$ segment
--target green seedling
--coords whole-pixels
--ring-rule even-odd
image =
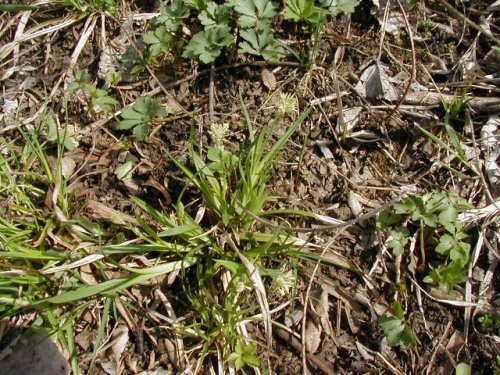
[[[239,45],[239,49],[238,52],[243,53],[247,53],[252,55],[261,56],[266,60],[275,61],[284,56],[284,48],[276,42],[270,30],[263,30],[259,31],[254,29],[249,29],[247,30],[242,30],[240,34],[243,40]]]
[[[147,97],[139,97],[132,106],[124,108],[121,113],[121,120],[116,123],[116,128],[120,130],[126,130],[134,128],[133,133],[136,138],[140,140],[145,140],[149,132],[150,123],[157,117],[165,117],[167,113],[165,109],[161,106],[159,101],[153,98]]]
[[[68,129],[62,129],[58,128],[57,124],[52,116],[42,116],[42,123],[46,125],[48,130],[47,135],[47,140],[51,142],[58,143],[62,144],[68,151],[72,151],[78,146],[78,142],[73,138],[75,137],[66,130]]]
[[[276,14],[276,5],[272,2],[268,0],[250,0],[236,1],[236,0],[229,3],[233,5],[234,9],[238,14],[238,23],[241,28],[254,28],[258,30],[269,29],[271,25],[271,20]]]
[[[458,218],[459,211],[469,207],[466,201],[454,195],[443,192],[433,192],[420,196],[409,197],[394,205],[392,209],[382,213],[377,220],[377,226],[382,229],[390,227],[390,235],[386,243],[396,256],[401,256],[405,253],[407,246],[411,239],[412,228],[419,227],[421,252],[425,254],[427,248],[432,248],[434,255],[441,260],[429,265],[429,271],[423,282],[439,285],[444,292],[449,292],[454,286],[467,280],[467,269],[470,258],[470,244],[465,241],[468,236]],[[424,236],[425,230],[431,230],[430,236]]]
[[[75,80],[68,85],[68,92],[72,94],[80,90],[84,92],[90,99],[93,108],[99,108],[102,112],[106,113],[110,113],[113,109],[118,103],[116,100],[108,95],[107,91],[100,89],[96,88],[93,84],[90,83],[90,77],[88,73],[83,71],[79,71],[75,73]]]
[[[478,318],[478,321],[480,325],[481,331],[484,332],[490,331],[493,332],[498,332],[500,329],[500,314],[492,314],[486,313],[488,314],[483,315]]]
[[[220,55],[224,47],[232,46],[233,40],[229,27],[225,25],[217,26],[210,27],[194,35],[189,43],[185,48],[182,57],[194,59],[199,58],[204,63],[208,64],[214,62],[216,58]]]
[[[347,14],[354,13],[355,7],[359,4],[359,0],[319,0],[320,6],[327,11],[330,16],[334,17],[342,13]]]
[[[256,347],[255,344],[250,344],[246,345],[242,342],[238,341],[235,348],[235,352],[231,353],[228,359],[230,363],[231,362],[235,364],[236,370],[240,370],[247,365],[254,367],[260,367],[260,361],[258,357],[254,353]]]
[[[230,0],[223,4],[219,4],[214,1],[189,1],[175,0],[170,5],[162,7],[161,15],[152,19],[150,30],[145,33],[143,40],[149,48],[144,60],[148,63],[153,63],[159,55],[175,51],[171,54],[176,58],[177,51],[183,48],[182,57],[190,59],[198,59],[202,62],[208,64],[213,63],[222,53],[224,49],[231,50],[234,43],[239,39],[238,53],[260,56],[267,60],[277,60],[285,56],[285,47],[275,39],[273,31],[274,27],[273,23],[277,14],[277,5],[269,0]],[[340,1],[322,0],[317,7],[313,0],[287,0],[285,3],[284,18],[292,20],[296,22],[305,21],[311,25],[318,40],[320,32],[324,25],[326,17],[333,16],[343,12],[348,13],[352,12],[357,4],[357,0],[344,0]],[[178,33],[181,22],[189,17],[190,10],[197,12],[200,23],[203,29],[193,34],[186,44],[182,41],[183,36]]]
[[[405,349],[416,347],[416,341],[413,332],[407,323],[404,317],[404,312],[400,302],[396,300],[393,305],[392,314],[391,316],[380,316],[378,322],[386,335],[388,344],[392,346],[400,346]]]
[[[168,30],[166,26],[162,25],[152,30],[151,30],[144,34],[143,40],[147,45],[152,57],[155,57],[159,55],[168,51],[171,47],[174,40],[173,34]]]
[[[296,22],[306,21],[312,24],[318,24],[323,22],[321,9],[314,4],[314,0],[285,0],[285,4],[284,19],[289,20]]]

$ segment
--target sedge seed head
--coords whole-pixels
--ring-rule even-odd
[[[298,101],[296,95],[281,92],[278,97],[277,112],[278,117],[282,118],[288,115],[293,115],[297,114],[298,110]]]
[[[294,273],[290,270],[280,274],[279,276],[275,277],[272,283],[271,290],[277,294],[282,297],[289,294],[290,290],[293,288],[295,281]]]
[[[223,147],[222,142],[229,130],[229,124],[227,123],[217,123],[217,122],[212,124],[209,133],[211,136],[214,143],[215,147],[219,149],[223,149]]]

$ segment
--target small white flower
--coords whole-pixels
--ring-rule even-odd
[[[292,94],[284,93],[281,92],[278,97],[277,110],[277,116],[281,118],[289,114],[294,115],[298,113],[298,101],[296,96]]]
[[[272,283],[271,290],[280,296],[284,296],[288,294],[293,287],[295,283],[295,277],[293,271],[289,270],[290,271],[285,272],[274,278]]]
[[[227,123],[213,123],[209,132],[216,148],[220,149],[224,149],[222,142],[229,130],[229,124]]]

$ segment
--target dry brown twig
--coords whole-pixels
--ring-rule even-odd
[[[302,347],[301,349],[302,357],[303,375],[308,375],[307,360],[307,347],[305,342],[307,321],[307,313],[310,294],[315,277],[321,263],[319,260],[315,265],[307,286],[306,291],[304,298],[303,309],[302,328],[301,335]],[[329,249],[330,245],[334,243],[340,232],[337,232],[329,242],[324,248],[319,257],[323,257],[326,251]]]
[[[410,76],[408,80],[408,83],[400,99],[395,106],[391,111],[385,118],[385,120],[389,120],[398,109],[403,102],[408,94],[412,83],[416,75],[416,54],[414,42],[410,24],[407,16],[403,6],[400,0],[396,0],[403,16],[407,30],[411,48],[412,63],[412,67],[410,72]]]

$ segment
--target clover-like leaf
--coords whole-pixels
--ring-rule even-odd
[[[103,112],[108,113],[112,111],[114,107],[118,104],[118,101],[108,95],[107,91],[100,89],[95,89],[90,93],[91,99],[93,105],[99,107]]]
[[[183,19],[189,17],[190,11],[189,7],[186,5],[184,0],[173,0],[170,4],[162,8],[161,14],[152,20],[152,24],[157,26],[161,26],[165,27],[167,31],[173,32],[177,31]]]
[[[144,43],[148,44],[152,56],[156,56],[163,52],[167,52],[171,47],[173,40],[173,36],[170,32],[164,25],[158,27],[153,30],[151,30],[144,34],[143,39]]]
[[[208,64],[213,62],[220,55],[223,48],[232,44],[233,40],[228,26],[225,25],[221,26],[211,27],[194,35],[187,46],[185,48],[182,57],[194,59],[199,58],[204,63]]]
[[[271,18],[275,16],[276,12],[276,5],[272,2],[268,0],[241,0],[237,1],[234,1],[234,8],[240,15],[238,21],[239,25],[244,28],[256,28],[261,29],[269,25]]]
[[[409,241],[409,232],[407,228],[401,226],[394,228],[391,232],[391,236],[387,243],[388,247],[393,249],[393,254],[397,256],[404,254],[405,247]]]
[[[462,266],[459,262],[452,262],[446,266],[442,266],[432,269],[427,276],[422,280],[426,283],[435,284],[439,285],[439,288],[443,290],[444,292],[449,293],[456,284],[462,283],[468,280],[468,276]]]
[[[238,53],[248,53],[253,55],[262,56],[265,60],[272,61],[276,61],[284,55],[284,50],[282,46],[277,43],[269,29],[258,31],[254,29],[250,29],[241,31],[240,35],[244,41],[240,42]]]
[[[306,21],[315,24],[321,23],[322,13],[320,9],[314,5],[314,0],[285,0],[285,4],[284,17],[285,20],[292,20],[295,22]]]
[[[120,130],[126,130],[135,127],[133,133],[139,140],[144,140],[148,134],[150,122],[156,117],[163,117],[167,114],[164,108],[160,104],[158,100],[147,97],[139,97],[132,106],[124,108],[121,112],[122,119],[116,124],[116,128]]]
[[[355,7],[359,4],[359,0],[319,0],[319,4],[324,8],[327,9],[331,16],[336,16],[341,13],[347,14],[354,13]]]
[[[199,14],[198,18],[202,24],[205,28],[219,26],[224,25],[228,25],[230,20],[229,7],[223,4],[216,4],[215,2],[211,2],[206,6],[208,7]]]
[[[412,348],[416,346],[416,340],[412,331],[404,319],[403,310],[399,301],[395,301],[393,305],[393,316],[380,316],[378,322],[379,324],[387,336],[387,341],[390,346],[400,346],[404,348]]]
[[[235,352],[231,353],[228,359],[229,362],[233,362],[237,370],[239,370],[245,366],[245,365],[249,365],[257,368],[260,364],[260,360],[254,353],[256,347],[255,344],[251,344],[245,345],[243,342],[239,341],[236,345]]]

